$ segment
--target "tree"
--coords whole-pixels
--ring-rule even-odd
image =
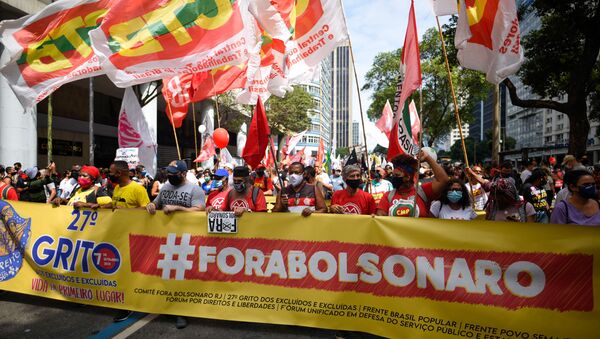
[[[512,104],[525,108],[543,108],[552,109],[567,115],[570,123],[569,140],[569,153],[579,156],[585,154],[590,126],[588,116],[588,109],[593,119],[598,119],[600,115],[600,64],[598,60],[600,49],[600,35],[597,30],[600,25],[600,2],[596,0],[575,0],[571,1],[553,0],[535,0],[525,11],[525,15],[537,15],[541,21],[540,28],[532,31],[522,40],[526,59],[519,72],[523,83],[531,88],[532,92],[542,98],[526,100],[519,98],[515,86],[509,78],[504,81],[508,89]]]
[[[316,109],[316,104],[312,97],[301,86],[294,86],[293,92],[288,92],[284,98],[272,96],[266,104],[266,112],[269,123],[271,129],[271,133],[278,136],[279,151],[282,147],[283,136],[286,134],[298,133],[309,128],[311,123],[309,113]]]
[[[443,54],[438,32],[434,27],[425,32],[420,43],[422,75],[423,81],[422,91],[423,109],[421,113],[421,117],[424,136],[432,144],[441,137],[449,133],[456,125],[453,102],[447,76]],[[486,82],[483,74],[459,67],[455,57],[456,52],[453,43],[456,24],[456,19],[452,19],[448,25],[444,25],[443,30],[446,46],[449,56],[452,77],[459,105],[459,111],[463,122],[472,121],[471,110],[474,104],[486,96],[490,87]],[[399,70],[401,48],[394,51],[381,53],[375,57],[372,67],[366,74],[367,83],[363,86],[362,90],[373,90],[372,97],[373,101],[367,112],[369,117],[373,120],[379,118],[386,100],[393,102]],[[414,94],[415,101],[418,101],[418,94]]]

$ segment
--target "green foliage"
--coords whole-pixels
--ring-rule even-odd
[[[272,133],[279,135],[297,133],[309,128],[311,123],[309,115],[309,111],[316,109],[316,104],[310,95],[301,87],[295,86],[293,91],[289,93],[283,98],[272,96],[267,103],[266,108],[267,119],[268,118]]]
[[[336,149],[336,155],[338,155],[343,158],[344,157],[348,156],[350,153],[350,148],[348,147],[341,147]]]
[[[245,122],[248,124],[250,123],[253,106],[238,104],[235,99],[235,95],[229,91],[214,98],[218,104],[218,115],[217,113],[217,109],[215,109],[215,127],[220,125],[221,127],[233,132],[239,131],[241,125]],[[220,124],[217,122],[220,117]]]
[[[421,119],[425,136],[432,145],[440,137],[449,133],[456,125],[453,102],[441,44],[437,29],[432,28],[426,31],[420,44],[422,76],[423,81],[422,90],[423,109]],[[490,88],[489,84],[485,80],[484,74],[459,67],[456,58],[456,50],[453,46],[456,18],[443,28],[445,43],[448,53],[452,77],[459,105],[459,110],[462,122],[468,122],[472,120],[471,112],[473,105],[486,96]],[[367,112],[370,119],[375,120],[379,118],[386,101],[393,103],[396,90],[396,83],[399,73],[401,48],[394,51],[380,53],[375,57],[372,67],[366,74],[366,83],[362,89],[373,91],[372,97],[373,101]],[[418,93],[414,93],[413,100],[419,102]]]

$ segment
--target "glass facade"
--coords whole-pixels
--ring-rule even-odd
[[[354,143],[353,137],[352,112],[352,106],[353,74],[349,46],[339,46],[333,53],[333,85],[332,89],[333,107],[333,114],[332,129],[336,144],[334,147],[351,147]]]

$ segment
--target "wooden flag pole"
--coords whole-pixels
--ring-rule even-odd
[[[359,106],[361,121],[362,125],[363,137],[365,145],[365,154],[367,165],[367,172],[370,168],[370,164],[368,154],[368,150],[366,134],[366,127],[364,121],[364,115],[362,106],[362,102],[360,92],[358,77],[356,70],[355,61],[351,39],[349,31],[347,29],[349,47],[353,70],[354,75],[356,84]],[[344,21],[348,28],[344,7],[341,0],[339,1],[339,5],[342,10]],[[367,189],[370,194],[372,190],[371,187],[371,182],[370,177],[368,171],[367,173],[368,178],[367,185]],[[334,138],[336,137],[334,134]]]
[[[181,160],[181,156],[178,139],[176,132],[176,130],[174,124],[173,116],[170,103],[169,100],[166,100],[167,107],[170,119],[170,122],[172,126],[173,131],[176,144],[177,151],[178,155],[178,159]]]
[[[444,40],[438,15],[436,16],[436,20],[440,39],[444,56],[446,68],[454,106],[455,116],[458,126],[465,163],[465,168],[470,167],[462,129],[462,124],[459,113],[457,100],[453,84],[451,72],[448,58]],[[471,203],[474,208],[474,199],[473,190],[471,185],[469,185],[470,188],[471,198],[472,196]]]
[[[416,178],[414,186],[415,192],[413,199],[413,204],[412,217],[416,217],[416,210],[418,193],[419,183],[420,185],[419,177],[420,173],[421,161],[419,156],[417,156],[417,161]],[[420,125],[421,123],[422,113],[422,85],[419,88],[419,106],[420,108],[418,112],[419,120]],[[421,124],[418,138],[418,146],[420,150],[422,147],[422,140],[423,130]],[[412,127],[412,120],[411,122],[411,129]]]
[[[197,134],[198,132],[196,124],[196,118],[195,105],[192,101],[193,120],[193,127],[195,152],[195,156],[198,157],[198,151]],[[198,168],[198,163],[195,163],[196,167],[197,170]]]
[[[53,152],[52,131],[53,114],[52,99],[52,95],[51,93],[48,97],[48,107],[47,122],[48,126],[47,133],[47,158],[49,164],[52,161],[53,157],[52,150]]]

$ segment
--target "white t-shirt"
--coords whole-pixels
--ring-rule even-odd
[[[521,174],[520,178],[522,183],[526,183],[524,182],[531,176],[532,172],[527,169],[525,169]]]
[[[474,197],[475,206],[475,210],[481,211],[484,210],[486,204],[488,200],[488,196],[487,194],[482,187],[481,183],[478,183],[472,186],[472,193]],[[470,183],[466,183],[467,190],[470,194],[471,192],[471,185]]]
[[[477,215],[471,206],[457,210],[452,209],[449,205],[442,205],[440,201],[434,201],[431,205],[430,210],[431,214],[435,217],[440,219],[444,219],[461,220],[469,220],[476,219]]]
[[[71,194],[73,191],[78,185],[76,180],[72,178],[67,178],[62,180],[59,186],[59,188],[61,192],[60,198],[67,200],[70,198]]]
[[[51,192],[54,188],[55,190],[55,184],[56,183],[52,182],[51,183],[44,185],[44,188],[47,201],[50,198]]]

